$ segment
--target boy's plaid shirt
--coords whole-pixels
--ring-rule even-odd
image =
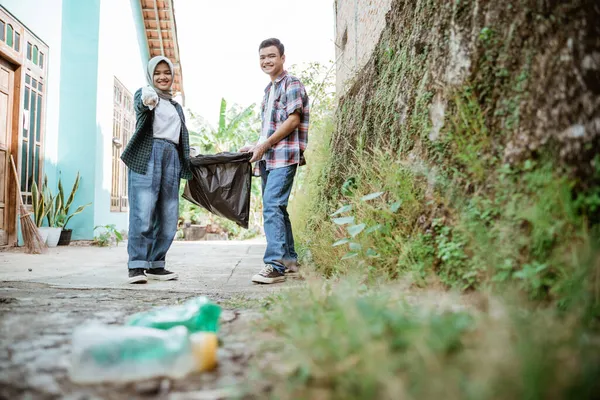
[[[284,71],[275,81],[274,101],[271,115],[265,115],[268,98],[272,83],[266,87],[261,107],[261,119],[264,123],[269,122],[267,137],[271,136],[287,119],[290,115],[297,111],[300,113],[300,125],[286,137],[265,152],[263,159],[266,163],[267,170],[274,169],[296,164],[300,166],[306,164],[304,156],[308,141],[309,113],[309,99],[304,86],[297,78]],[[253,174],[259,175],[257,164]]]

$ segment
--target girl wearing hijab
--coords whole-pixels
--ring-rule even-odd
[[[147,79],[149,86],[139,89],[134,95],[134,106],[136,114],[136,129],[121,157],[128,168],[129,224],[128,241],[128,256],[129,283],[146,283],[148,278],[166,281],[176,279],[178,275],[166,269],[166,255],[176,234],[178,218],[179,194],[180,179],[191,179],[189,148],[189,138],[182,107],[172,99],[172,87],[174,76],[174,69],[170,60],[158,55],[150,60],[147,67]]]

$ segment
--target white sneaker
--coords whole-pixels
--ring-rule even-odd
[[[257,274],[252,277],[252,282],[264,284],[271,284],[280,282],[284,282],[286,280],[285,275],[276,270],[273,266],[269,264],[265,264],[261,271]]]

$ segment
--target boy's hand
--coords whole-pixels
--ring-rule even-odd
[[[148,86],[142,88],[142,97],[141,95],[142,103],[145,105],[151,110],[157,105],[158,101],[158,96],[154,89],[152,87]]]
[[[251,152],[253,153],[253,158],[248,162],[252,163],[258,161],[262,159],[265,152],[271,147],[268,143],[269,142],[264,142],[259,144],[258,144],[252,148]]]

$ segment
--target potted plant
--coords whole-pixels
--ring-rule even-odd
[[[46,243],[49,247],[56,247],[60,238],[62,227],[58,226],[57,220],[62,208],[62,201],[61,197],[57,195],[53,195],[47,184],[47,178],[45,176],[42,196],[43,196],[45,205],[47,209],[46,216],[48,224],[48,235]]]
[[[79,187],[80,179],[80,174],[78,172],[69,196],[65,202],[64,192],[62,182],[60,176],[58,183],[58,192],[57,197],[59,200],[60,207],[57,211],[55,218],[55,224],[62,229],[58,243],[58,245],[69,245],[71,240],[72,230],[67,228],[68,223],[72,217],[80,213],[88,206],[93,203],[89,203],[79,206],[73,213],[69,213],[72,204],[76,193]]]
[[[49,231],[49,227],[44,227],[42,226],[44,219],[47,215],[50,209],[46,206],[44,194],[38,189],[36,182],[33,182],[32,187],[32,205],[34,216],[34,221],[45,243],[48,237]]]

